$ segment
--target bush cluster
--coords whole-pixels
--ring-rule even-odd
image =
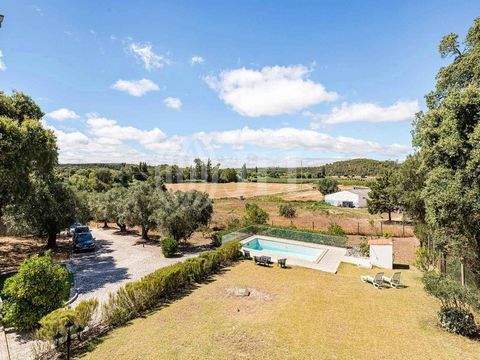
[[[449,332],[466,336],[470,337],[476,335],[478,330],[472,313],[466,309],[460,308],[442,307],[438,314],[438,319],[440,326]]]
[[[346,233],[342,227],[338,224],[336,223],[332,223],[328,228],[328,234],[340,236],[345,236],[346,234]]]
[[[243,219],[245,224],[266,224],[269,218],[269,216],[267,212],[263,209],[257,205],[255,204],[246,203],[245,205],[245,209],[246,211]]]
[[[60,307],[65,300],[68,299],[70,288],[68,271],[63,267],[55,263],[53,259],[50,250],[43,256],[35,255],[25,260],[21,265],[17,274],[7,279],[4,286],[3,293],[5,300],[3,315],[4,321],[15,328],[20,331],[26,331],[32,329],[41,318],[52,311]]]
[[[168,298],[181,292],[190,284],[201,280],[233,261],[238,259],[240,246],[239,242],[232,242],[221,246],[217,249],[203,253],[196,257],[157,270],[138,281],[128,283],[123,287],[119,289],[116,293],[110,294],[109,299],[106,303],[102,305],[102,319],[105,324],[112,326],[123,324],[144,312],[157,306]]]
[[[162,240],[161,239],[160,243],[163,255],[166,257],[170,257],[174,256],[177,251],[178,247],[178,242],[174,239],[170,238],[166,238]]]
[[[288,203],[284,204],[281,204],[279,207],[279,214],[284,217],[287,218],[292,219],[296,217],[296,210],[294,206]]]
[[[69,320],[73,321],[75,330],[79,329],[83,329],[92,324],[94,315],[99,303],[95,298],[90,300],[85,300],[79,303],[75,309],[68,307],[58,309],[45,316],[39,321],[40,329],[36,331],[35,336],[37,339],[51,341],[57,332],[65,333],[65,323]]]
[[[426,292],[440,300],[442,306],[438,314],[439,324],[447,331],[467,336],[472,336],[476,334],[478,330],[472,313],[472,309],[476,310],[480,310],[480,296],[478,291],[467,286],[463,286],[457,281],[449,276],[438,273],[435,271],[429,271],[424,274],[423,281]]]

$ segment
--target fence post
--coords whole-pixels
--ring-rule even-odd
[[[402,229],[403,237],[405,237],[405,224],[406,223],[402,222]]]
[[[461,280],[461,285],[464,286],[465,286],[465,272],[463,258],[460,259],[460,264]]]
[[[357,235],[360,235],[360,225],[358,221],[357,224]]]
[[[380,219],[380,231],[381,229],[380,233],[380,237],[384,236],[383,235],[383,223]]]
[[[312,230],[315,230],[315,225],[313,220],[312,223]]]

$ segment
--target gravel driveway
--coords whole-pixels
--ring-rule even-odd
[[[71,267],[75,275],[76,287],[79,295],[73,305],[85,299],[96,298],[101,302],[107,301],[109,293],[114,291],[127,282],[137,280],[159,268],[184,260],[189,257],[194,256],[198,253],[191,253],[175,258],[166,258],[162,255],[160,246],[155,243],[144,243],[138,235],[119,235],[117,229],[92,229],[92,233],[97,242],[97,248],[94,252],[74,253],[70,260]]]

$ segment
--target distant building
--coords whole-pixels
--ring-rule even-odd
[[[354,187],[353,189],[349,189],[326,195],[325,198],[325,202],[335,206],[355,208],[362,208],[367,207],[368,194],[371,190],[368,188],[360,188]]]

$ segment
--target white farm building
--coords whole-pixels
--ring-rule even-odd
[[[353,188],[326,195],[325,198],[325,202],[335,206],[348,207],[363,208],[367,206],[368,194],[371,190],[368,188]]]

